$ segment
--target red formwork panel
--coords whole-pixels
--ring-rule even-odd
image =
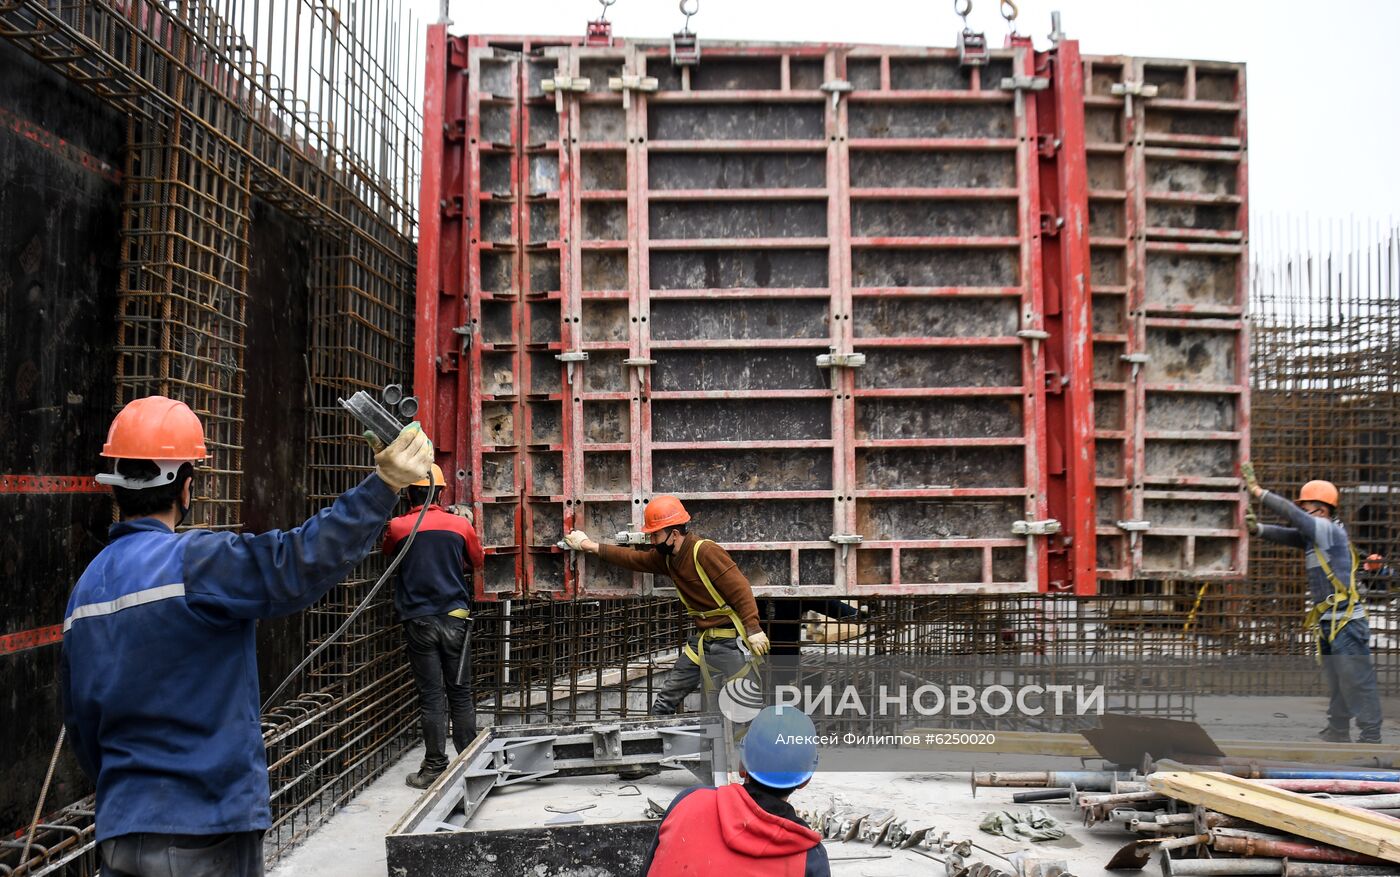
[[[1100,577],[1115,579],[1231,579],[1245,576],[1244,503],[1236,472],[1248,449],[1247,236],[1247,168],[1244,65],[1177,60],[1095,56],[1084,61],[1093,272],[1093,340]]]
[[[699,67],[673,67],[665,44],[619,40],[594,48],[571,39],[451,37],[437,27],[429,40],[417,382],[462,495],[475,506],[489,555],[478,595],[620,596],[649,593],[648,579],[558,550],[554,542],[574,525],[602,538],[637,539],[643,506],[655,491],[681,495],[703,533],[727,545],[762,595],[1093,592],[1104,568],[1096,509],[1105,491],[1094,404],[1106,391],[1094,368],[1099,349],[1098,240],[1090,198],[1102,197],[1085,156],[1096,148],[1078,49],[1071,40],[1043,53],[1019,39],[978,67],[961,67],[955,50],[821,45],[708,45]],[[1151,500],[1172,502],[1176,485],[1152,484]],[[1140,343],[1151,347],[1157,323],[1143,323]],[[1110,291],[1129,310],[1127,279]]]

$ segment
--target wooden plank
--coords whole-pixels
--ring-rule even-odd
[[[1176,799],[1357,852],[1400,863],[1400,820],[1339,803],[1337,799],[1318,799],[1214,771],[1171,770],[1154,772],[1147,777],[1148,788]]]
[[[915,747],[961,752],[977,752],[991,754],[1025,754],[1082,758],[1098,756],[1093,747],[1079,733],[1062,733],[1011,731],[971,731],[967,729],[915,728],[909,734],[942,736],[948,743],[922,743]],[[1400,763],[1400,747],[1337,743],[1239,740],[1219,740],[1216,745],[1229,757],[1325,764],[1352,765],[1368,762],[1370,766],[1390,767]],[[971,734],[976,739],[992,738],[988,743],[954,742],[965,740]]]

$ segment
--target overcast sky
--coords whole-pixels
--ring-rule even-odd
[[[1400,1],[1384,0],[1021,0],[1018,27],[1045,45],[1052,9],[1061,10],[1066,35],[1080,40],[1082,52],[1241,61],[1247,66],[1251,212],[1256,219],[1279,213],[1325,219],[1387,220],[1400,214],[1400,57],[1393,44],[1400,29]],[[699,0],[700,9],[691,26],[703,38],[772,41],[816,41],[951,46],[960,25],[951,0]],[[452,32],[488,34],[575,34],[600,10],[596,0],[451,0]],[[683,19],[674,0],[618,0],[608,13],[618,36],[663,37],[678,29]],[[1007,29],[993,0],[973,0],[972,24],[1000,46]],[[438,18],[439,0],[405,0],[427,23]]]

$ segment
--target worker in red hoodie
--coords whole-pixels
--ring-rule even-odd
[[[399,568],[399,579],[394,594],[394,606],[404,628],[409,658],[419,696],[422,730],[426,751],[418,772],[406,776],[406,785],[425,790],[447,767],[446,745],[450,704],[453,747],[461,753],[477,734],[468,660],[470,649],[470,571],[482,569],[485,554],[475,528],[465,517],[447,512],[436,501],[446,484],[441,468],[434,463],[430,475],[409,486],[410,512],[390,520],[382,550],[393,557],[412,529],[424,504],[431,502],[420,527]]]
[[[806,825],[787,800],[791,793],[807,785],[813,775],[817,760],[814,725],[807,715],[793,706],[768,706],[752,722],[742,743],[744,785],[697,786],[680,793],[667,809],[641,873],[642,877],[681,877],[685,875],[741,875],[745,877],[830,877],[830,866],[821,835]]]

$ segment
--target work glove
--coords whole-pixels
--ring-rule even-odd
[[[464,518],[470,523],[474,524],[474,515],[470,507],[464,504],[453,504],[447,509],[450,513]]]
[[[1251,492],[1256,491],[1259,487],[1252,462],[1246,461],[1241,464],[1240,470],[1245,483],[1246,488]]]
[[[563,540],[570,550],[580,551],[584,550],[584,544],[588,539],[587,534],[583,531],[575,529],[569,532],[565,535]]]
[[[759,632],[748,634],[747,639],[750,650],[757,656],[765,656],[771,651],[771,644],[767,635],[761,631]]]
[[[434,458],[433,445],[423,432],[420,425],[416,422],[404,428],[394,441],[375,454],[376,473],[391,488],[398,491],[423,478],[428,473]]]
[[[1256,514],[1252,508],[1247,508],[1245,516],[1245,523],[1248,533],[1256,536],[1259,532],[1259,525]]]

